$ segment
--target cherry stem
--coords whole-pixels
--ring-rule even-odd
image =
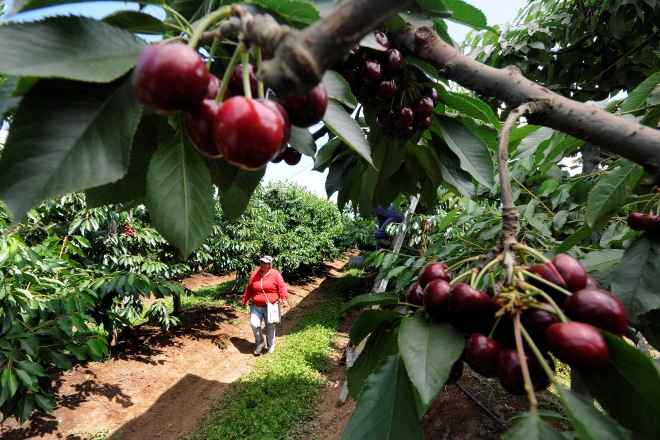
[[[479,256],[475,256],[463,259],[456,263],[450,266],[447,270],[449,272],[456,269],[464,264],[469,262],[481,260],[484,257],[481,255],[477,255]]]
[[[250,84],[248,64],[249,66],[249,53],[242,45],[238,47],[241,54],[242,72],[242,76],[244,92],[244,96],[248,99],[252,99],[251,84]]]
[[[572,296],[573,293],[556,284],[555,284],[536,274],[530,272],[524,269],[520,272],[525,275],[524,276],[528,278],[532,278],[541,282],[547,285],[564,294],[568,297]]]
[[[522,335],[529,346],[531,350],[535,356],[539,361],[544,371],[552,383],[555,383],[555,377],[554,372],[550,368],[544,358],[541,352],[536,344],[533,339],[522,325],[520,326]]]
[[[454,284],[463,279],[469,277],[471,277],[473,272],[474,271],[470,270],[460,274],[456,277],[451,280],[450,283],[450,284]]]
[[[513,246],[513,250],[518,252],[522,254],[528,254],[532,256],[536,259],[544,263],[548,263],[552,261],[546,257],[535,249],[519,243]]]
[[[478,274],[474,280],[474,287],[478,286],[485,274],[489,273],[491,268],[496,264],[500,263],[500,259],[498,258],[492,260],[482,267]]]
[[[229,6],[225,6],[218,9],[218,10],[204,17],[204,19],[196,25],[187,45],[192,48],[196,48],[199,42],[201,36],[206,29],[210,28],[212,24],[219,20],[227,17],[230,15],[231,7]]]
[[[263,61],[262,57],[261,48],[259,47],[255,47],[256,57],[257,71],[260,71],[262,68]],[[264,82],[260,79],[258,79],[258,95],[260,99],[264,99],[265,97]],[[259,78],[258,75],[257,78]]]
[[[561,309],[551,296],[542,290],[526,282],[525,290],[530,290],[534,295],[538,295],[544,298],[544,300],[551,304],[555,312],[562,322],[568,322],[568,318],[564,314]],[[556,285],[549,283],[553,286]]]
[[[225,93],[228,88],[231,76],[234,69],[238,62],[239,57],[241,52],[239,48],[237,48],[232,55],[224,73],[221,81],[222,83],[218,92],[216,100],[219,104],[223,101]]]
[[[530,410],[538,414],[538,402],[534,394],[533,385],[526,360],[521,333],[522,333],[522,326],[520,320],[520,312],[514,314],[514,335],[516,343],[516,348],[520,363],[524,381],[524,387],[527,393],[530,404]]]

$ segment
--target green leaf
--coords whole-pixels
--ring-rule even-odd
[[[460,161],[461,168],[469,173],[479,182],[488,188],[493,190],[494,180],[494,166],[491,154],[485,144],[473,134],[462,124],[452,118],[442,117],[440,123],[440,128],[444,139],[449,147],[458,157]]]
[[[46,377],[47,375],[46,370],[39,364],[28,360],[24,360],[17,363],[20,368],[25,371],[32,375]]]
[[[55,397],[51,394],[39,393],[35,393],[35,399],[37,404],[39,408],[46,412],[52,412],[54,407],[56,403]]]
[[[316,152],[316,144],[312,135],[308,129],[299,128],[292,125],[291,130],[290,138],[288,142],[291,146],[301,153],[308,156],[314,156]]]
[[[129,81],[125,79],[113,84],[87,84],[63,81],[40,81],[24,98],[15,116],[0,162],[0,196],[18,222],[28,210],[43,201],[60,195],[106,184],[122,177],[126,171],[133,137],[139,121],[142,108],[136,100]]]
[[[608,364],[597,369],[578,370],[592,396],[597,400],[608,413],[612,417],[625,427],[645,435],[649,438],[660,438],[660,418],[656,416],[660,413],[660,372],[649,357],[622,339],[606,332],[601,332],[606,339],[609,350]]]
[[[627,113],[642,109],[647,105],[646,101],[660,84],[660,72],[656,72],[645,80],[636,88],[631,92],[620,107],[620,112]]]
[[[570,249],[579,244],[584,240],[589,237],[605,223],[601,223],[592,227],[586,224],[582,226],[570,236],[566,239],[556,248],[555,253],[561,253],[569,251]]]
[[[380,305],[395,304],[399,302],[399,295],[395,292],[384,292],[380,293],[370,293],[357,296],[346,302],[340,310],[340,315],[350,310],[375,305]]]
[[[609,220],[624,205],[632,189],[637,183],[644,173],[642,167],[630,161],[624,160],[617,161],[620,166],[606,172],[598,181],[590,192],[588,198],[586,220],[590,226],[600,223],[605,220]]]
[[[150,114],[144,116],[141,120],[134,138],[130,156],[128,170],[124,177],[115,182],[99,187],[89,189],[85,191],[86,201],[89,208],[99,207],[110,204],[129,203],[143,200],[146,194],[146,177],[149,163],[158,146],[158,139],[166,133],[173,133],[166,119],[158,115]]]
[[[124,75],[134,67],[138,55],[145,44],[131,33],[94,19],[74,16],[57,16],[37,22],[8,24],[0,27],[0,41],[11,41],[11,44],[0,44],[0,73],[13,76],[30,76],[44,78],[59,78],[98,83],[110,82]]]
[[[324,116],[323,121],[330,131],[331,131],[350,147],[366,160],[369,164],[373,164],[370,153],[370,146],[361,128],[358,124],[338,103],[333,100],[329,100],[328,107]]]
[[[611,290],[623,303],[631,320],[649,311],[660,308],[660,296],[657,288],[660,275],[660,241],[651,238],[646,235],[641,235],[626,250],[620,263],[615,270]]]
[[[493,125],[498,130],[500,129],[501,123],[490,107],[484,102],[476,98],[466,95],[448,92],[443,88],[438,88],[439,92],[439,101],[443,102],[449,107],[457,111],[462,115],[487,122]]]
[[[351,327],[349,334],[350,340],[356,346],[373,331],[384,323],[402,318],[401,314],[396,312],[379,309],[369,309],[362,311]]]
[[[620,440],[629,438],[621,426],[594,407],[592,403],[588,401],[582,396],[576,393],[557,386],[556,389],[564,404],[565,409],[579,438],[585,440]]]
[[[0,377],[0,383],[2,384],[2,388],[8,388],[10,396],[14,396],[18,388],[18,380],[13,372],[11,368],[6,367],[3,371]]]
[[[452,191],[465,196],[471,199],[475,200],[477,197],[475,185],[469,173],[460,167],[460,160],[453,151],[448,146],[445,142],[435,142],[436,146],[440,151],[441,160],[440,161],[440,169],[445,185],[451,185]]]
[[[466,25],[476,29],[484,29],[487,25],[487,20],[485,14],[479,9],[461,0],[442,0],[442,4],[453,13],[449,19]]]
[[[147,174],[147,184],[146,205],[149,211],[152,223],[165,239],[178,248],[184,259],[205,242],[211,231],[214,218],[214,208],[211,179],[209,172],[203,160],[187,143],[187,138],[181,134],[175,136],[167,143],[160,145],[152,158]]]
[[[420,317],[411,317],[403,320],[400,329],[398,339],[399,348],[409,376],[421,399],[425,409],[429,407],[442,388],[449,376],[452,366],[461,357],[465,344],[464,336],[453,326],[447,323],[432,322]]]
[[[342,433],[342,439],[350,440],[369,439],[413,440],[418,439],[422,440],[424,436],[416,409],[415,396],[402,359],[398,356],[393,355],[388,357],[381,367],[368,378],[356,403],[355,408]]]
[[[168,25],[160,19],[149,14],[139,11],[125,10],[121,10],[104,17],[102,21],[115,27],[120,28],[135,34],[156,35],[166,34],[168,31]]]
[[[93,358],[97,360],[101,358],[103,354],[107,352],[107,347],[105,343],[95,338],[87,340],[87,345]]]
[[[351,90],[349,85],[342,75],[329,69],[324,75],[322,81],[326,87],[329,97],[352,109],[356,107],[358,103]]]
[[[254,191],[261,181],[266,171],[266,167],[253,171],[249,171],[237,168],[225,162],[226,167],[236,168],[234,171],[235,175],[230,185],[226,188],[221,187],[220,201],[223,212],[229,219],[235,219],[241,216],[247,207],[250,199]],[[222,163],[223,159],[215,162]]]
[[[507,440],[565,440],[561,433],[558,432],[551,427],[545,424],[537,414],[530,412],[525,415],[517,425],[503,437]]]
[[[15,90],[18,83],[18,78],[6,78],[3,82],[0,78],[0,119],[3,115],[7,115],[17,107],[21,100],[21,96],[13,96]]]
[[[252,0],[250,3],[256,4],[275,12],[291,24],[298,25],[308,25],[313,23],[318,20],[320,16],[319,12],[313,4],[312,2],[299,0]]]
[[[540,148],[545,148],[549,143],[549,139],[553,136],[554,130],[546,127],[532,126],[528,126],[531,128],[526,128],[527,126],[514,130],[514,133],[518,134],[517,130],[522,130],[523,137],[514,154],[512,152],[512,157],[518,159],[532,155]],[[511,137],[509,142],[512,142]],[[528,133],[527,130],[531,130]]]

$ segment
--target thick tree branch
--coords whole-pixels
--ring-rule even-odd
[[[660,168],[660,131],[611,114],[596,107],[571,100],[555,93],[525,78],[517,68],[511,67],[500,69],[493,68],[480,63],[464,55],[440,39],[432,29],[421,27],[405,26],[394,39],[394,45],[405,52],[411,53],[437,67],[441,74],[463,86],[484,95],[498,98],[513,108],[527,102],[546,102],[527,117],[531,123],[549,127],[599,146],[637,163],[654,176],[657,184]]]
[[[345,0],[329,14],[310,26],[300,31],[280,26],[270,16],[254,16],[244,27],[244,38],[255,42],[269,51],[274,57],[270,60],[265,62],[259,74],[261,78],[278,96],[283,98],[295,94],[303,94],[315,87],[321,80],[325,71],[336,62],[341,60],[355,44],[359,43],[363,37],[374,30],[390,17],[413,1],[411,0]]]

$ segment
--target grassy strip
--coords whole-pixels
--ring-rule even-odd
[[[362,276],[362,271],[352,268],[328,288],[321,301],[303,315],[289,334],[278,338],[277,350],[274,354],[263,356],[256,361],[251,372],[241,377],[231,385],[204,420],[186,439],[250,439],[315,438],[313,421],[320,398],[319,390],[324,384],[323,374],[332,371],[334,365],[330,359],[340,320],[339,310],[343,303],[342,293],[348,290]]]

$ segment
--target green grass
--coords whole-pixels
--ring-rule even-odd
[[[361,278],[362,271],[354,269],[347,272],[330,286],[321,301],[303,315],[289,334],[278,337],[277,349],[274,354],[260,357],[255,363],[251,372],[242,376],[232,384],[205,418],[186,439],[249,439],[253,440],[292,439],[316,439],[314,420],[316,410],[321,398],[319,391],[324,384],[324,374],[332,371],[334,364],[330,359],[340,320],[339,311],[343,303],[342,293]]]

